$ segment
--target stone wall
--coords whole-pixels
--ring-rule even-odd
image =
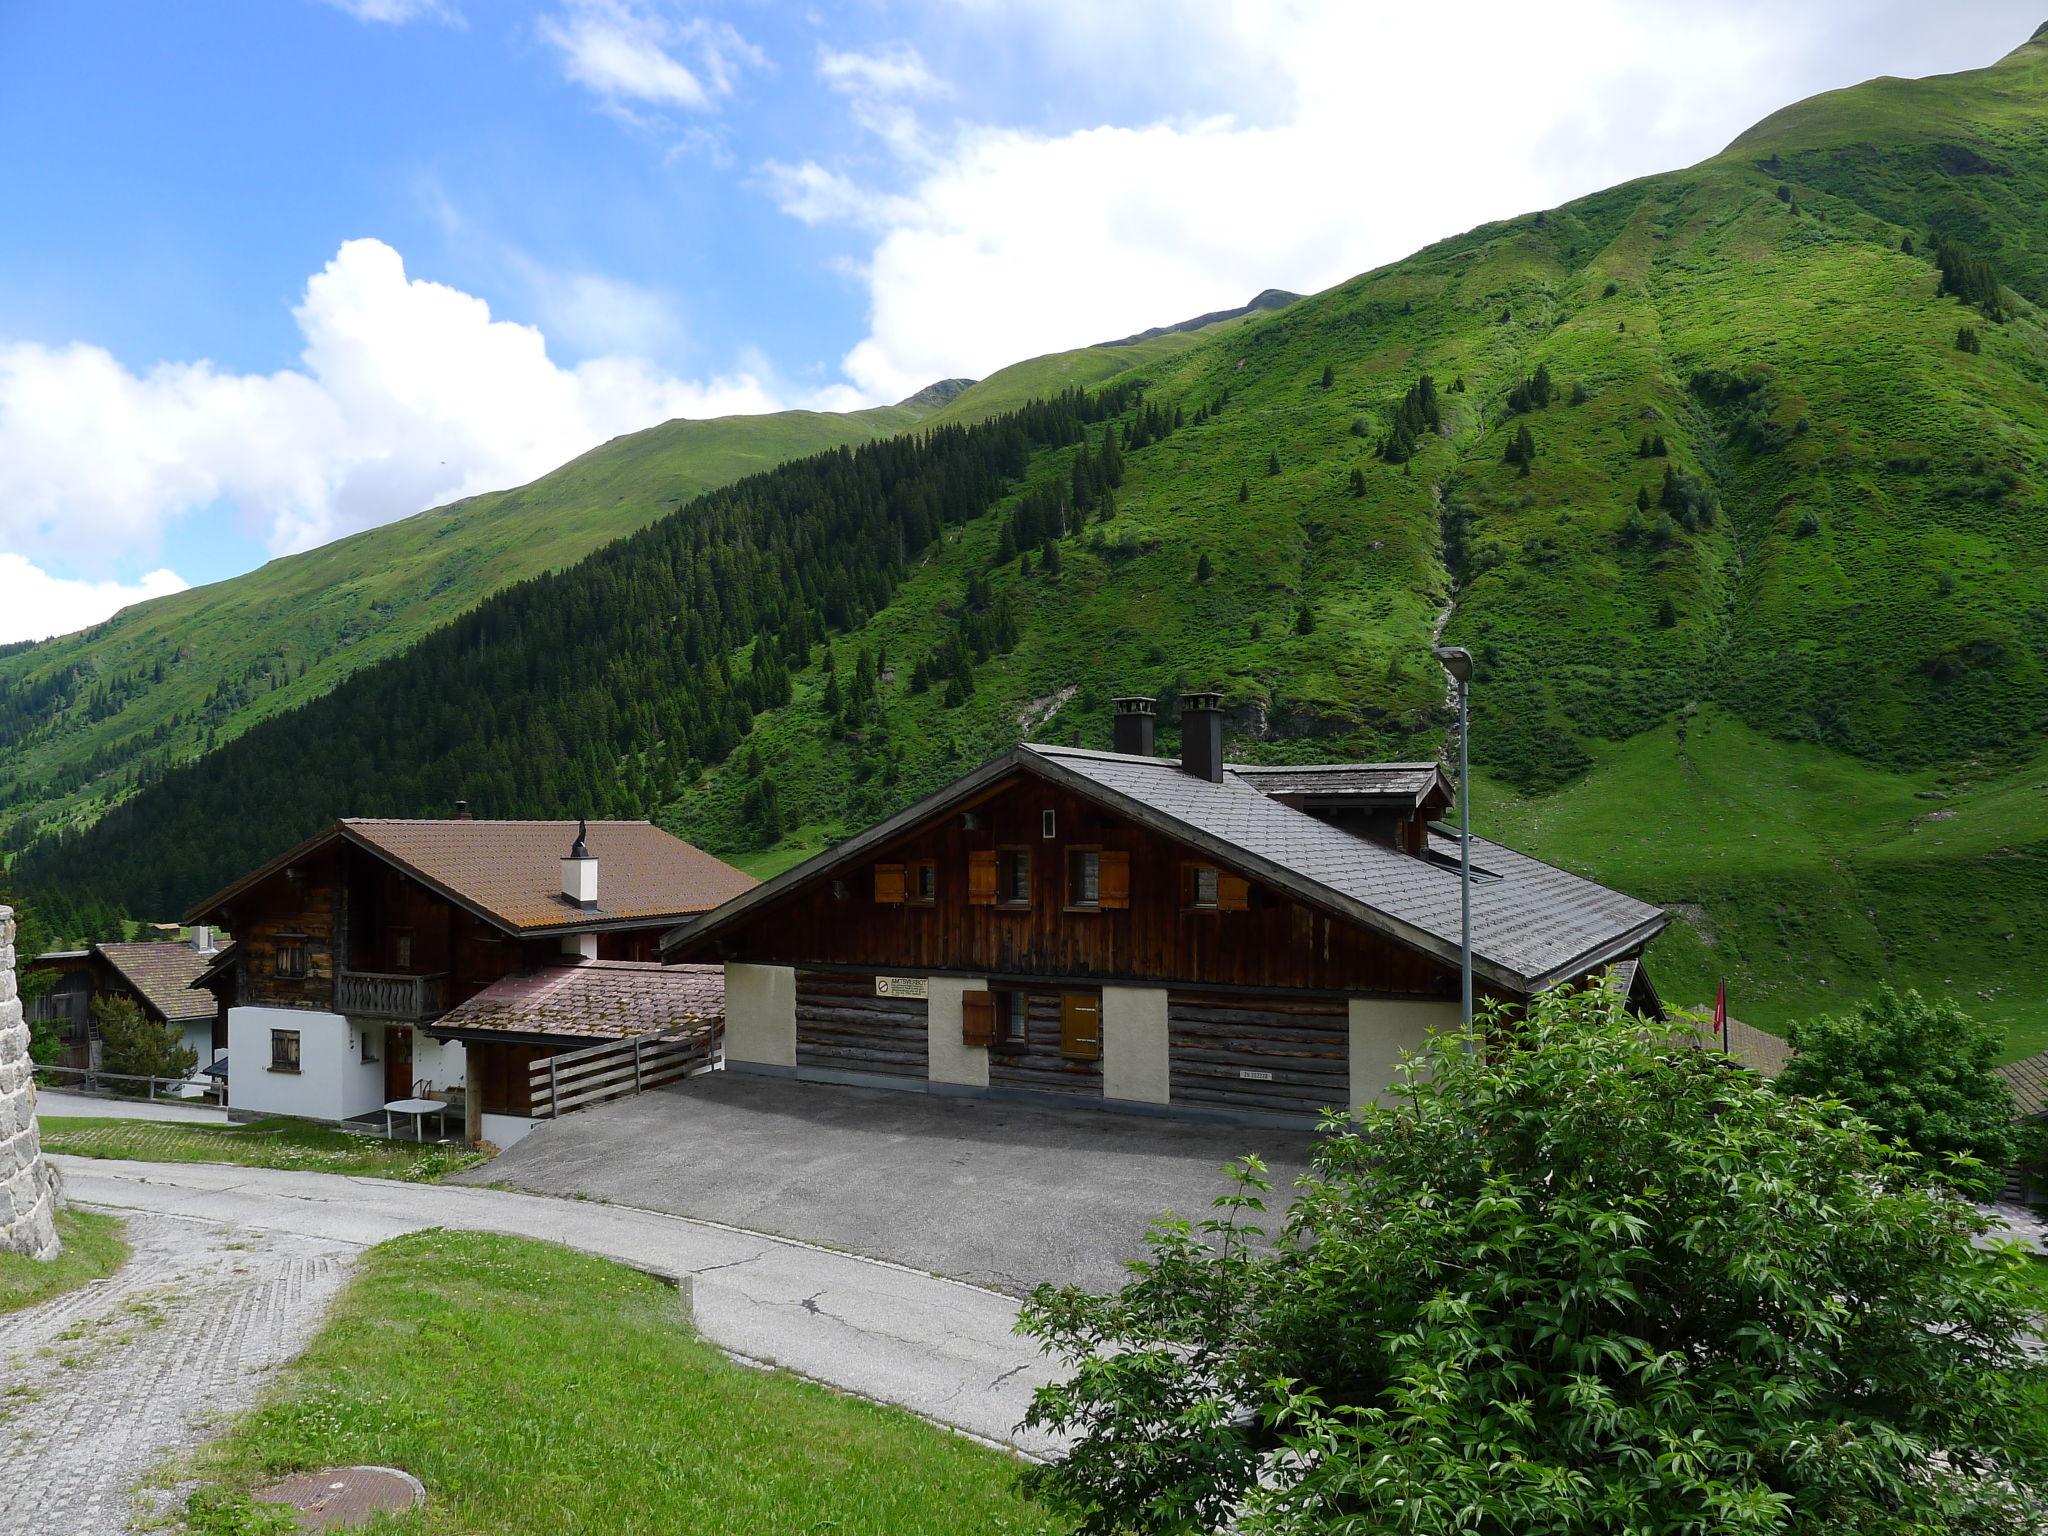
[[[54,1173],[42,1156],[35,1116],[35,1089],[28,1050],[29,1032],[17,992],[14,946],[16,926],[11,907],[0,906],[0,1252],[22,1253],[40,1259],[54,1258],[60,1249],[53,1218],[58,1200]]]

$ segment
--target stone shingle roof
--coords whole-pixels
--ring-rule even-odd
[[[1339,797],[1419,804],[1431,789],[1444,781],[1439,765],[1434,761],[1364,764],[1274,765],[1235,765],[1230,771],[1269,796],[1314,798]]]
[[[512,1035],[601,1040],[716,1023],[724,1013],[724,972],[720,966],[666,966],[654,963],[599,960],[556,967],[532,975],[501,978],[428,1026],[434,1035],[488,1031]]]
[[[2012,1090],[2020,1117],[2028,1120],[2048,1114],[2048,1053],[2040,1053],[1996,1068]]]
[[[193,989],[191,985],[215,960],[215,953],[201,953],[187,943],[167,941],[163,942],[115,942],[98,944],[93,948],[131,988],[168,1022],[179,1024],[202,1022],[214,1017],[217,1003],[210,993]]]
[[[1432,838],[1431,856],[1421,857],[1363,838],[1272,798],[1259,784],[1260,773],[1228,766],[1219,783],[1191,775],[1170,759],[1026,743],[935,794],[664,938],[664,948],[700,938],[794,886],[859,857],[958,801],[970,798],[1019,769],[1072,789],[1138,822],[1212,854],[1219,862],[1454,963],[1460,948],[1460,884],[1454,841]],[[1577,977],[1648,942],[1667,921],[1661,909],[1490,842],[1474,838],[1472,903],[1475,973],[1523,994]]]
[[[587,847],[599,864],[598,908],[586,912],[561,894],[560,862],[578,834],[577,821],[441,820],[347,818],[220,891],[193,910],[195,922],[213,916],[242,891],[338,837],[359,845],[514,935],[681,919],[710,909],[754,886],[754,878],[645,821],[595,821],[588,824]]]
[[[1355,835],[1269,798],[1252,776],[1227,767],[1219,783],[1186,772],[1172,760],[1030,744],[1022,749],[1136,807],[1143,807],[1229,849],[1347,899],[1422,948],[1455,953],[1462,933],[1456,839],[1431,838],[1432,858],[1421,858]],[[1475,970],[1483,964],[1511,986],[1545,985],[1642,942],[1664,926],[1661,909],[1483,839],[1472,839],[1474,869],[1494,878],[1475,879],[1471,894]]]

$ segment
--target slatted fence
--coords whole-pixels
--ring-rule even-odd
[[[529,1069],[533,1117],[550,1119],[593,1104],[631,1095],[688,1077],[714,1065],[722,1032],[709,1024],[671,1031],[651,1032],[535,1060]]]

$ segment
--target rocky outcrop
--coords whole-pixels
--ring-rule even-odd
[[[28,1049],[29,1035],[17,990],[14,947],[16,925],[11,907],[0,906],[0,1252],[25,1254],[38,1259],[55,1258],[60,1246],[54,1223],[57,1195],[54,1173],[42,1156],[35,1116],[35,1088]]]

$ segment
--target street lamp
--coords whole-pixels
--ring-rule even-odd
[[[1468,1051],[1471,1047],[1473,1009],[1470,858],[1469,721],[1469,687],[1475,666],[1471,654],[1463,647],[1436,647],[1431,652],[1455,683],[1458,720],[1459,756],[1458,789],[1460,820],[1461,918],[1461,972],[1462,1012]]]

